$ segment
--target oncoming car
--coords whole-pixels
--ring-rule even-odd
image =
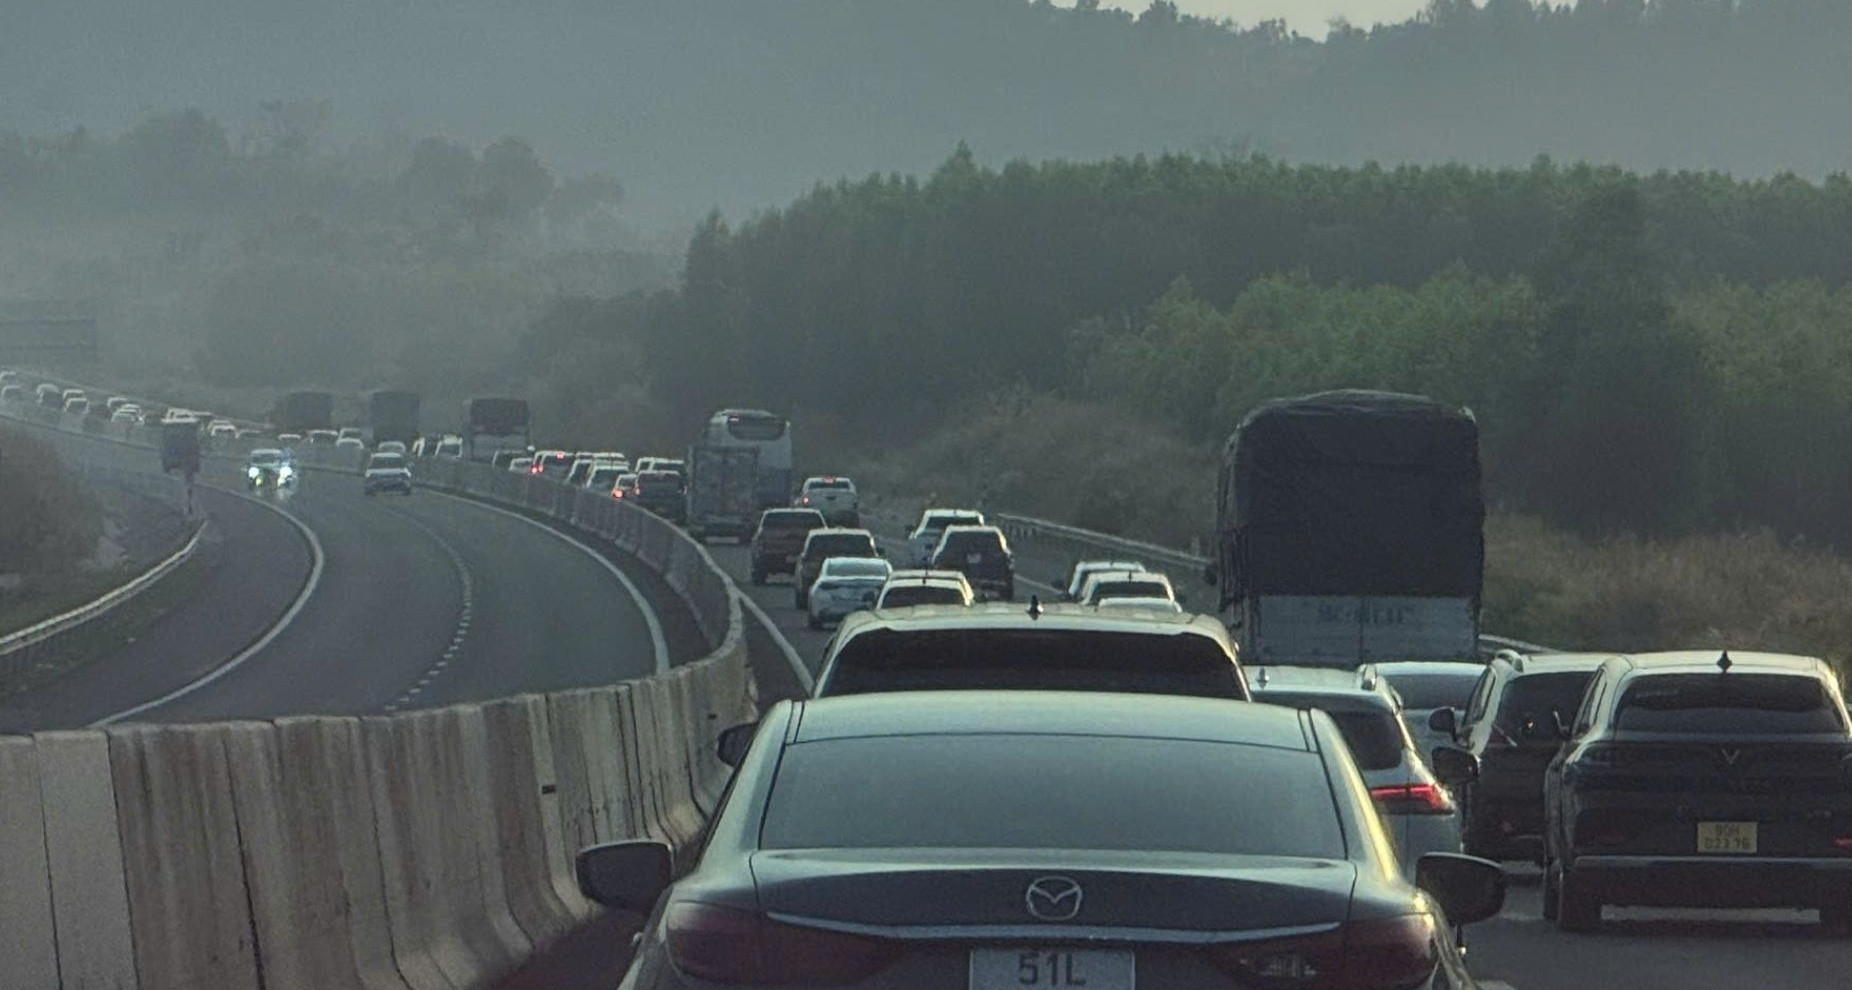
[[[859,557],[839,557],[825,559],[807,597],[807,615],[810,628],[819,629],[852,613],[872,606],[892,572],[891,566],[884,559]]]
[[[254,491],[294,485],[296,478],[294,463],[285,450],[273,448],[259,448],[253,450],[247,457],[245,474],[247,490]]]
[[[965,691],[778,702],[759,724],[721,733],[722,756],[737,767],[689,874],[676,881],[669,844],[652,839],[598,845],[578,852],[577,874],[582,891],[595,902],[646,916],[623,989],[692,990],[722,986],[1126,990],[1474,990],[1453,932],[1498,913],[1506,881],[1496,864],[1457,855],[1424,856],[1412,884],[1399,871],[1370,798],[1330,716],[1275,707],[1143,695]]]
[[[405,455],[394,453],[374,453],[369,457],[363,472],[363,494],[370,496],[383,492],[394,492],[407,496],[412,494],[413,488],[411,472]]]

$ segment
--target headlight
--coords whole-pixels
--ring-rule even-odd
[[[260,477],[261,472],[259,468],[252,466],[247,471],[248,476],[253,479]]]
[[[287,477],[293,474],[293,469],[286,465],[279,468],[279,477]]]

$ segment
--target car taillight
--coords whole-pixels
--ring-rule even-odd
[[[755,913],[685,900],[670,906],[665,919],[669,951],[675,967],[689,976],[724,984],[839,986],[861,980],[883,969],[894,958],[895,947],[880,940],[777,923]]]
[[[625,498],[623,490],[619,489],[613,489],[612,494],[613,498],[620,499]]]
[[[1423,985],[1432,975],[1438,962],[1434,921],[1429,915],[1420,914],[1350,924],[1336,932],[1303,938],[1215,946],[1209,951],[1216,966],[1255,990],[1406,990]]]
[[[1389,814],[1440,815],[1452,814],[1455,809],[1454,803],[1445,790],[1431,783],[1412,783],[1371,788],[1370,795],[1382,812]]]

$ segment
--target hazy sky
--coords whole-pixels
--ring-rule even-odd
[[[1244,25],[1274,18],[1284,18],[1291,27],[1306,35],[1322,38],[1328,20],[1342,15],[1363,28],[1380,21],[1396,22],[1405,20],[1426,6],[1425,0],[1176,0],[1179,8],[1187,13],[1231,18]],[[1145,0],[1118,0],[1113,5],[1137,12],[1149,5]]]

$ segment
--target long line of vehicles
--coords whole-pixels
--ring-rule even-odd
[[[680,497],[655,506],[702,539],[730,534],[747,543],[753,584],[785,577],[812,628],[832,627],[811,692],[721,734],[718,755],[736,770],[696,864],[678,879],[667,845],[647,840],[593,846],[579,853],[580,886],[593,900],[647,916],[624,988],[921,986],[1370,990],[1477,986],[1464,961],[1462,928],[1501,911],[1510,860],[1542,866],[1545,916],[1570,933],[1599,927],[1605,905],[1779,905],[1813,909],[1834,932],[1852,925],[1852,726],[1837,673],[1819,660],[1739,650],[1480,656],[1478,636],[1484,548],[1476,423],[1469,412],[1415,396],[1343,392],[1266,404],[1242,422],[1225,450],[1211,568],[1220,614],[1192,613],[1162,570],[1128,558],[1070,560],[1057,600],[1018,600],[1016,549],[980,509],[928,506],[905,534],[899,570],[861,517],[854,481],[825,474],[791,485],[789,424],[766,412],[721,410],[680,459],[510,447],[444,454],[444,439],[412,456],[470,456],[556,484],[611,485],[611,497],[643,503],[651,475],[677,479]]]

